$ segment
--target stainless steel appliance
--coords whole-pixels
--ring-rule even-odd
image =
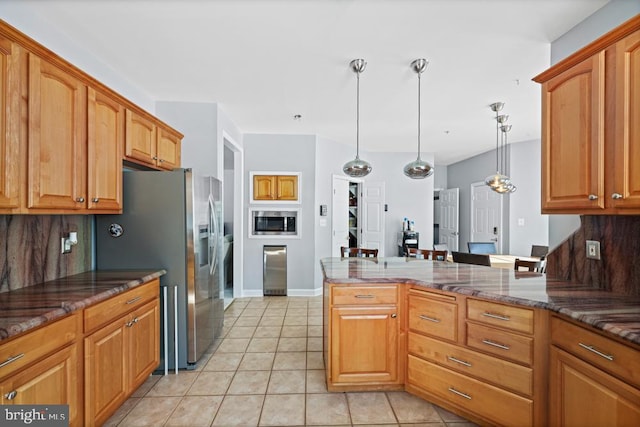
[[[135,269],[164,268],[168,273],[161,278],[161,286],[170,289],[166,296],[162,295],[163,302],[169,309],[162,313],[163,335],[161,339],[161,367],[166,363],[171,367],[192,369],[204,352],[221,332],[224,314],[222,265],[221,194],[221,181],[208,176],[198,176],[189,169],[178,169],[171,172],[125,171],[123,177],[123,215],[96,215],[96,263],[98,269]]]
[[[297,211],[258,210],[252,210],[252,235],[297,235]]]
[[[287,295],[287,246],[263,245],[263,295],[278,295],[282,296]]]

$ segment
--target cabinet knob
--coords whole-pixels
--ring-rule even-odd
[[[391,318],[396,318],[397,316],[396,312],[395,314],[394,312],[392,315],[391,313]]]
[[[97,203],[99,202],[99,198],[95,197],[97,198],[93,198],[92,201],[93,203]]]
[[[154,160],[158,160],[158,157],[157,156],[153,156],[152,159]]]
[[[597,200],[598,198],[598,196],[594,194],[590,194],[588,197],[589,200]]]
[[[85,201],[84,197],[79,197],[75,199],[77,200],[76,201],[80,203],[83,203]]]
[[[611,199],[618,200],[623,198],[622,194],[618,193],[613,193],[611,197],[613,198]]]
[[[159,162],[162,163],[166,160],[163,159],[159,159]]]
[[[14,390],[10,392],[5,394],[5,398],[8,400],[13,400],[17,395],[17,391]]]

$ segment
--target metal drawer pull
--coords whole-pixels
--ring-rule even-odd
[[[489,312],[485,312],[484,311],[483,316],[499,320],[508,321],[510,321],[510,317],[491,313]]]
[[[8,400],[12,400],[17,396],[17,392],[18,391],[14,390],[10,392],[5,394],[5,398]]]
[[[451,356],[447,356],[447,359],[451,361],[465,366],[470,367],[472,366],[471,363],[461,360]]]
[[[134,303],[138,301],[143,297],[140,296],[138,296],[132,299],[127,301],[126,304],[128,305]]]
[[[375,296],[370,294],[366,294],[366,295],[361,294],[359,295],[355,295],[355,298],[363,298],[370,299],[375,298]]]
[[[135,324],[138,323],[139,320],[136,316],[135,318],[128,322],[126,324],[127,327],[131,327]]]
[[[621,199],[623,198],[622,194],[618,193],[613,193],[612,195],[612,199],[617,200]]]
[[[10,357],[6,360],[4,362],[0,363],[0,368],[1,368],[21,358],[26,354],[23,353],[21,353],[15,356],[11,357]]]
[[[611,355],[606,354],[599,351],[592,346],[581,343],[579,343],[579,346],[596,354],[610,361],[614,361],[614,357]]]
[[[456,390],[454,388],[450,387],[448,390],[453,393],[460,396],[470,400],[473,398],[469,395]]]
[[[509,346],[497,343],[490,340],[484,339],[481,341],[485,344],[499,348],[506,350],[509,350],[510,348]]]
[[[440,323],[441,321],[440,319],[434,318],[424,315],[419,315],[419,318],[425,320],[436,323]]]
[[[588,200],[592,200],[591,201],[599,199],[598,198],[598,196],[594,194],[590,194],[589,196],[588,194]]]

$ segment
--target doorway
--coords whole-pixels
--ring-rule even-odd
[[[359,183],[355,181],[351,181],[348,177],[333,175],[332,196],[332,257],[340,257],[340,247],[358,247],[358,227],[359,221],[357,205],[358,205],[358,194],[357,187]]]
[[[437,204],[434,200],[434,243],[446,244],[450,251],[459,251],[459,188],[451,188],[453,189],[439,190],[438,195]]]
[[[481,182],[471,184],[471,214],[470,241],[475,242],[495,242],[497,253],[503,253],[503,229],[502,225],[503,213],[503,196],[495,192],[489,187]]]
[[[242,208],[243,192],[243,151],[227,133],[223,131],[223,167],[224,171],[223,182],[223,264],[224,286],[222,291],[225,309],[232,303],[234,298],[241,295],[242,291],[243,257],[243,212]]]

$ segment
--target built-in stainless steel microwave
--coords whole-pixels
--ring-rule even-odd
[[[297,221],[298,211],[286,211],[264,210],[252,210],[252,235],[297,235]]]

